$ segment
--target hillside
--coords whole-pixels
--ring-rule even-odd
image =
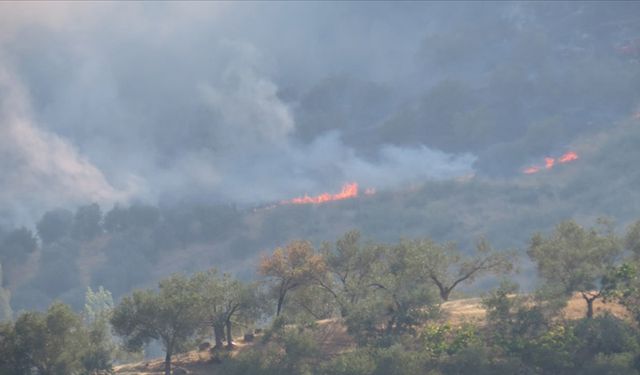
[[[640,185],[640,169],[634,167],[640,157],[640,148],[632,146],[640,140],[640,119],[629,119],[614,126],[608,131],[576,140],[574,147],[580,158],[573,162],[531,175],[521,175],[508,179],[493,179],[480,175],[462,180],[428,181],[397,189],[379,190],[375,194],[319,204],[276,204],[245,207],[219,204],[154,206],[142,204],[115,207],[98,215],[97,229],[86,235],[75,235],[73,211],[53,210],[44,215],[41,223],[47,222],[55,231],[55,236],[39,246],[30,244],[37,239],[11,239],[14,232],[7,232],[4,247],[8,252],[23,252],[30,255],[13,260],[10,253],[5,256],[5,283],[12,294],[13,309],[43,309],[53,300],[58,299],[81,309],[86,287],[103,286],[112,292],[116,299],[136,288],[154,285],[157,280],[173,272],[189,273],[213,266],[252,280],[260,255],[293,239],[308,239],[318,246],[324,241],[333,241],[348,230],[359,229],[365,238],[389,244],[401,238],[430,237],[437,241],[455,241],[463,251],[469,251],[478,238],[485,237],[498,249],[516,249],[523,255],[534,232],[548,230],[561,220],[572,218],[585,225],[592,225],[598,217],[609,217],[620,231],[639,216],[640,208],[640,192],[630,187]],[[532,269],[523,261],[519,281],[526,289],[533,284]]]
[[[318,322],[314,335],[321,348],[321,356],[328,359],[336,355],[353,349],[355,344],[343,324],[336,320],[324,320]],[[444,313],[442,323],[457,325],[465,323],[474,323],[483,324],[485,313],[480,298],[469,298],[445,302],[442,307]],[[212,355],[208,350],[200,351],[198,350],[176,355],[174,361],[174,374],[211,375],[218,374],[219,365],[212,362]],[[158,358],[135,363],[120,365],[115,367],[115,373],[121,375],[158,375],[163,374],[164,359]],[[577,293],[568,303],[562,315],[567,319],[579,319],[584,317],[585,311],[584,301]],[[628,312],[621,306],[614,303],[604,303],[599,300],[594,305],[594,311],[596,316],[610,313],[617,317],[628,319]],[[261,336],[257,335],[256,341],[248,343],[239,337],[234,343],[238,346],[231,355],[250,349],[260,350],[261,345],[260,340]]]

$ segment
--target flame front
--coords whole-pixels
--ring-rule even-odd
[[[526,174],[532,174],[536,173],[540,171],[540,167],[536,166],[532,166],[523,170],[523,173]]]
[[[569,152],[568,152],[563,155],[558,159],[559,163],[567,163],[578,159],[578,154],[572,151],[571,151]]]
[[[547,169],[552,169],[555,163],[555,159],[550,157],[546,157],[545,160],[545,168]]]
[[[573,151],[569,151],[557,158],[547,157],[544,158],[544,166],[537,165],[529,166],[521,171],[525,174],[534,174],[539,172],[543,169],[551,169],[558,163],[563,164],[571,162],[576,160],[579,158],[577,153]]]
[[[324,193],[317,196],[312,197],[305,194],[305,196],[301,197],[294,198],[290,200],[281,202],[287,204],[317,204],[332,201],[342,200],[352,198],[356,198],[358,195],[358,184],[354,182],[345,184],[340,192],[336,194]]]

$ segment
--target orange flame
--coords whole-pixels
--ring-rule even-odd
[[[342,200],[346,199],[358,197],[358,184],[354,182],[345,184],[340,192],[336,194],[324,193],[317,196],[311,197],[305,194],[305,196],[291,199],[291,200],[282,202],[282,203],[299,204],[317,204],[332,201]]]
[[[566,163],[571,162],[579,158],[577,153],[573,151],[569,151],[564,154],[556,159],[551,157],[544,158],[544,163],[545,161],[544,168],[547,169],[552,169],[556,164],[556,162],[562,164]],[[522,172],[525,174],[534,174],[539,172],[543,167],[539,165],[534,165],[524,169]]]
[[[552,169],[555,163],[555,159],[550,157],[547,157],[543,160],[545,160],[545,168],[547,169]]]
[[[532,174],[536,173],[540,171],[540,167],[536,166],[532,166],[523,170],[523,173],[528,174]]]
[[[559,163],[567,163],[578,159],[578,154],[572,151],[570,151],[564,154],[558,159]]]

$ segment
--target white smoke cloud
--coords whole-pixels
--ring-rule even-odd
[[[0,181],[0,215],[11,215],[14,221],[28,223],[43,209],[74,203],[98,202],[105,203],[126,199],[132,192],[119,190],[110,185],[103,174],[85,158],[80,155],[70,144],[60,137],[37,127],[31,119],[28,98],[23,87],[5,69],[0,69],[0,90],[2,94],[0,104],[0,170],[2,174]]]
[[[0,23],[0,52],[6,57],[0,60],[0,203],[3,215],[21,215],[23,221],[34,218],[48,208],[96,201],[106,204],[133,199],[155,202],[165,198],[201,197],[249,203],[258,201],[286,199],[294,195],[332,190],[350,180],[378,188],[391,188],[414,180],[448,178],[469,173],[476,158],[471,155],[451,155],[424,147],[405,148],[382,146],[373,158],[363,158],[341,140],[339,131],[322,134],[306,145],[295,138],[296,122],[291,103],[282,99],[280,81],[290,83],[286,71],[299,79],[308,68],[321,77],[322,58],[338,59],[319,55],[311,68],[284,59],[285,46],[260,34],[260,27],[237,28],[239,14],[251,20],[249,9],[224,6],[177,5],[150,7],[143,4],[50,5],[31,13],[35,5],[2,4]]]

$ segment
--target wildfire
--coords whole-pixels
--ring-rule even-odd
[[[567,163],[578,159],[578,157],[577,153],[570,151],[561,156],[558,160],[559,163]]]
[[[545,168],[548,169],[554,168],[553,167],[555,163],[555,159],[553,158],[547,157],[543,160],[545,160]]]
[[[317,204],[332,201],[343,200],[358,197],[359,191],[358,185],[355,181],[344,185],[339,193],[333,194],[325,193],[315,196],[309,196],[305,194],[303,197],[299,197],[286,201],[281,202],[284,204]],[[367,188],[363,193],[368,196],[375,194],[375,189],[371,188]]]
[[[551,169],[558,163],[563,164],[571,162],[576,160],[579,158],[577,153],[573,151],[569,151],[557,158],[548,157],[544,158],[544,169]],[[543,166],[535,165],[525,168],[522,172],[525,174],[533,174],[537,173],[542,170]]]
[[[536,166],[531,166],[533,167],[529,167],[523,170],[523,173],[528,174],[532,174],[536,173],[540,171],[540,167]]]

